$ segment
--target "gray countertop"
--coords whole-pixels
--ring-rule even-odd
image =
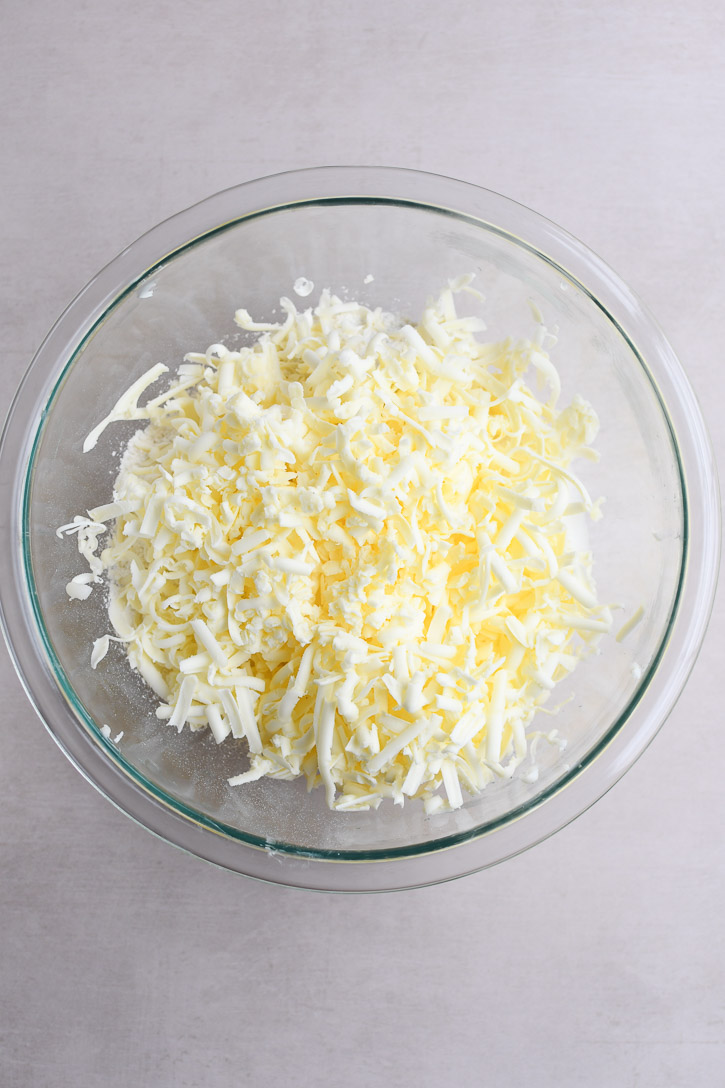
[[[571,826],[521,857],[451,884],[381,897],[333,897],[262,885],[212,868],[155,839],[108,804],[72,768],[36,719],[2,646],[0,881],[0,1083],[6,1088],[180,1088],[234,1084],[361,1088],[373,1084],[636,1088],[721,1084],[725,1062],[725,817],[722,662],[725,610],[720,592],[704,649],[683,695],[655,742],[619,785]],[[10,0],[4,11],[0,74],[4,85],[1,410],[5,410],[28,362],[54,318],[97,269],[155,222],[226,186],[283,169],[350,162],[414,167],[462,178],[506,194],[559,222],[604,257],[647,302],[684,360],[722,460],[725,173],[725,13],[703,0],[654,2],[440,3],[369,0],[354,11],[326,0],[248,2]]]

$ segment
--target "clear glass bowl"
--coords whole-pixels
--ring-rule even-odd
[[[0,450],[3,624],[16,665],[37,712],[68,757],[101,792],[142,825],[202,858],[253,877],[315,889],[382,890],[439,882],[493,864],[542,840],[587,808],[613,784],[642,752],[671,709],[695,660],[712,606],[719,553],[719,509],[714,465],[701,415],[682,369],[662,333],[628,288],[590,251],[554,224],[499,195],[453,180],[410,171],[370,168],[326,168],[272,176],[224,191],[164,222],[135,242],[94,278],[60,318],[35,357],[11,408]],[[304,784],[265,780],[231,790],[225,780],[240,769],[240,750],[234,742],[216,746],[209,734],[176,733],[154,716],[157,701],[129,668],[119,646],[96,672],[89,668],[90,641],[109,630],[102,594],[70,604],[63,587],[81,568],[73,543],[56,537],[56,527],[109,498],[120,450],[136,425],[113,425],[90,455],[81,453],[82,439],[136,376],[160,360],[174,367],[186,352],[236,337],[233,312],[242,305],[258,319],[273,319],[279,299],[300,275],[362,301],[414,317],[448,279],[472,271],[487,300],[480,308],[492,338],[533,333],[532,299],[559,337],[554,354],[566,398],[578,393],[593,403],[601,419],[600,462],[582,468],[591,494],[606,496],[605,517],[589,530],[600,599],[622,605],[621,622],[642,605],[645,618],[622,643],[609,636],[557,691],[555,701],[569,700],[557,716],[543,721],[567,740],[565,752],[544,744],[537,753],[539,780],[498,782],[454,812],[428,817],[419,803],[360,813],[330,813],[320,790],[307,793]],[[124,737],[117,746],[100,732],[103,724]]]

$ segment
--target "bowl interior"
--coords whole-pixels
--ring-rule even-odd
[[[24,511],[25,567],[49,666],[81,725],[137,785],[195,820],[245,841],[325,857],[368,857],[423,852],[452,838],[488,830],[540,803],[606,745],[640,697],[666,640],[682,579],[687,523],[680,466],[669,422],[646,362],[606,311],[573,277],[525,242],[486,223],[439,208],[404,202],[352,198],[287,205],[226,223],[172,253],[117,298],[65,364],[49,399],[27,469]],[[539,714],[534,729],[558,731],[567,748],[543,742],[537,748],[538,781],[497,782],[456,812],[427,817],[418,802],[398,808],[387,802],[372,813],[329,813],[321,790],[308,793],[303,784],[264,780],[231,790],[225,780],[247,766],[243,744],[227,741],[218,747],[208,734],[177,733],[155,717],[156,699],[128,666],[117,644],[95,671],[90,668],[90,644],[110,629],[101,592],[84,602],[67,600],[65,584],[85,567],[72,541],[58,539],[55,528],[109,498],[121,451],[137,424],[115,424],[104,433],[93,453],[82,454],[83,438],[135,378],[158,361],[175,370],[186,352],[203,350],[214,341],[237,345],[242,336],[232,317],[241,305],[261,320],[279,317],[279,295],[290,294],[299,275],[314,281],[313,301],[323,287],[414,319],[449,278],[473,271],[485,302],[466,295],[461,308],[485,318],[491,339],[534,335],[533,300],[559,341],[551,352],[562,379],[562,405],[578,393],[592,403],[600,417],[599,462],[577,466],[593,498],[605,496],[604,518],[588,527],[600,600],[623,608],[615,614],[615,629],[641,606],[645,617],[623,642],[610,635],[554,694],[548,707],[565,703],[556,715]],[[113,737],[124,734],[116,747],[98,731],[107,723]]]

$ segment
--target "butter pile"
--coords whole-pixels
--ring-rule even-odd
[[[611,613],[597,599],[577,522],[600,511],[570,467],[575,457],[589,457],[599,423],[592,408],[579,397],[559,410],[560,381],[547,353],[553,339],[541,327],[535,340],[483,343],[481,320],[457,315],[454,294],[473,290],[464,276],[428,305],[416,326],[323,291],[317,306],[301,312],[285,297],[281,324],[255,323],[244,309],[236,312],[237,323],[257,338],[236,352],[216,343],[204,354],[188,354],[170,388],[139,407],[138,398],[167,368],[158,363],[134,384],[85,441],[90,451],[108,423],[121,419],[149,420],[128,445],[110,502],[58,531],[74,534],[91,568],[68,585],[68,596],[85,598],[105,571],[109,577],[109,614],[115,633],[94,643],[92,665],[99,665],[113,636],[124,643],[129,659],[162,701],[156,714],[176,728],[210,729],[215,739],[246,738],[250,768],[228,781],[234,786],[266,776],[323,784],[328,806],[340,810],[376,808],[383,799],[422,798],[429,813],[462,806],[464,791],[475,795],[496,777],[509,778],[528,753],[527,729],[556,684],[574,668],[586,647],[611,628]],[[97,555],[107,522],[113,522],[111,542]],[[546,391],[536,397],[525,380],[531,374]]]

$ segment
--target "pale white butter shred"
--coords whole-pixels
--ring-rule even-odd
[[[82,600],[106,571],[110,580],[110,620],[130,659],[162,701],[157,715],[179,730],[209,728],[216,742],[245,738],[251,767],[229,781],[235,785],[268,776],[322,785],[329,806],[344,811],[376,807],[384,799],[422,798],[431,813],[458,806],[497,777],[509,778],[528,753],[527,729],[556,684],[575,667],[584,649],[611,628],[611,612],[597,601],[588,552],[577,549],[573,521],[600,511],[570,467],[577,456],[590,456],[598,422],[592,408],[578,396],[559,411],[560,379],[545,348],[546,337],[485,344],[481,319],[457,316],[455,290],[474,291],[464,276],[427,306],[417,326],[323,291],[317,306],[301,311],[283,297],[281,324],[256,323],[241,309],[236,321],[258,339],[237,352],[215,344],[204,354],[189,354],[168,390],[139,407],[139,396],[167,369],[158,363],[138,379],[87,437],[83,450],[91,450],[108,424],[119,419],[148,420],[127,446],[111,501],[58,530],[74,534],[91,570],[69,582],[68,595]],[[547,400],[536,397],[526,382],[529,370],[547,384]],[[90,664],[96,669],[108,650],[109,635],[95,641]],[[109,522],[111,541],[96,554]],[[309,281],[299,279],[294,290],[305,295]]]

